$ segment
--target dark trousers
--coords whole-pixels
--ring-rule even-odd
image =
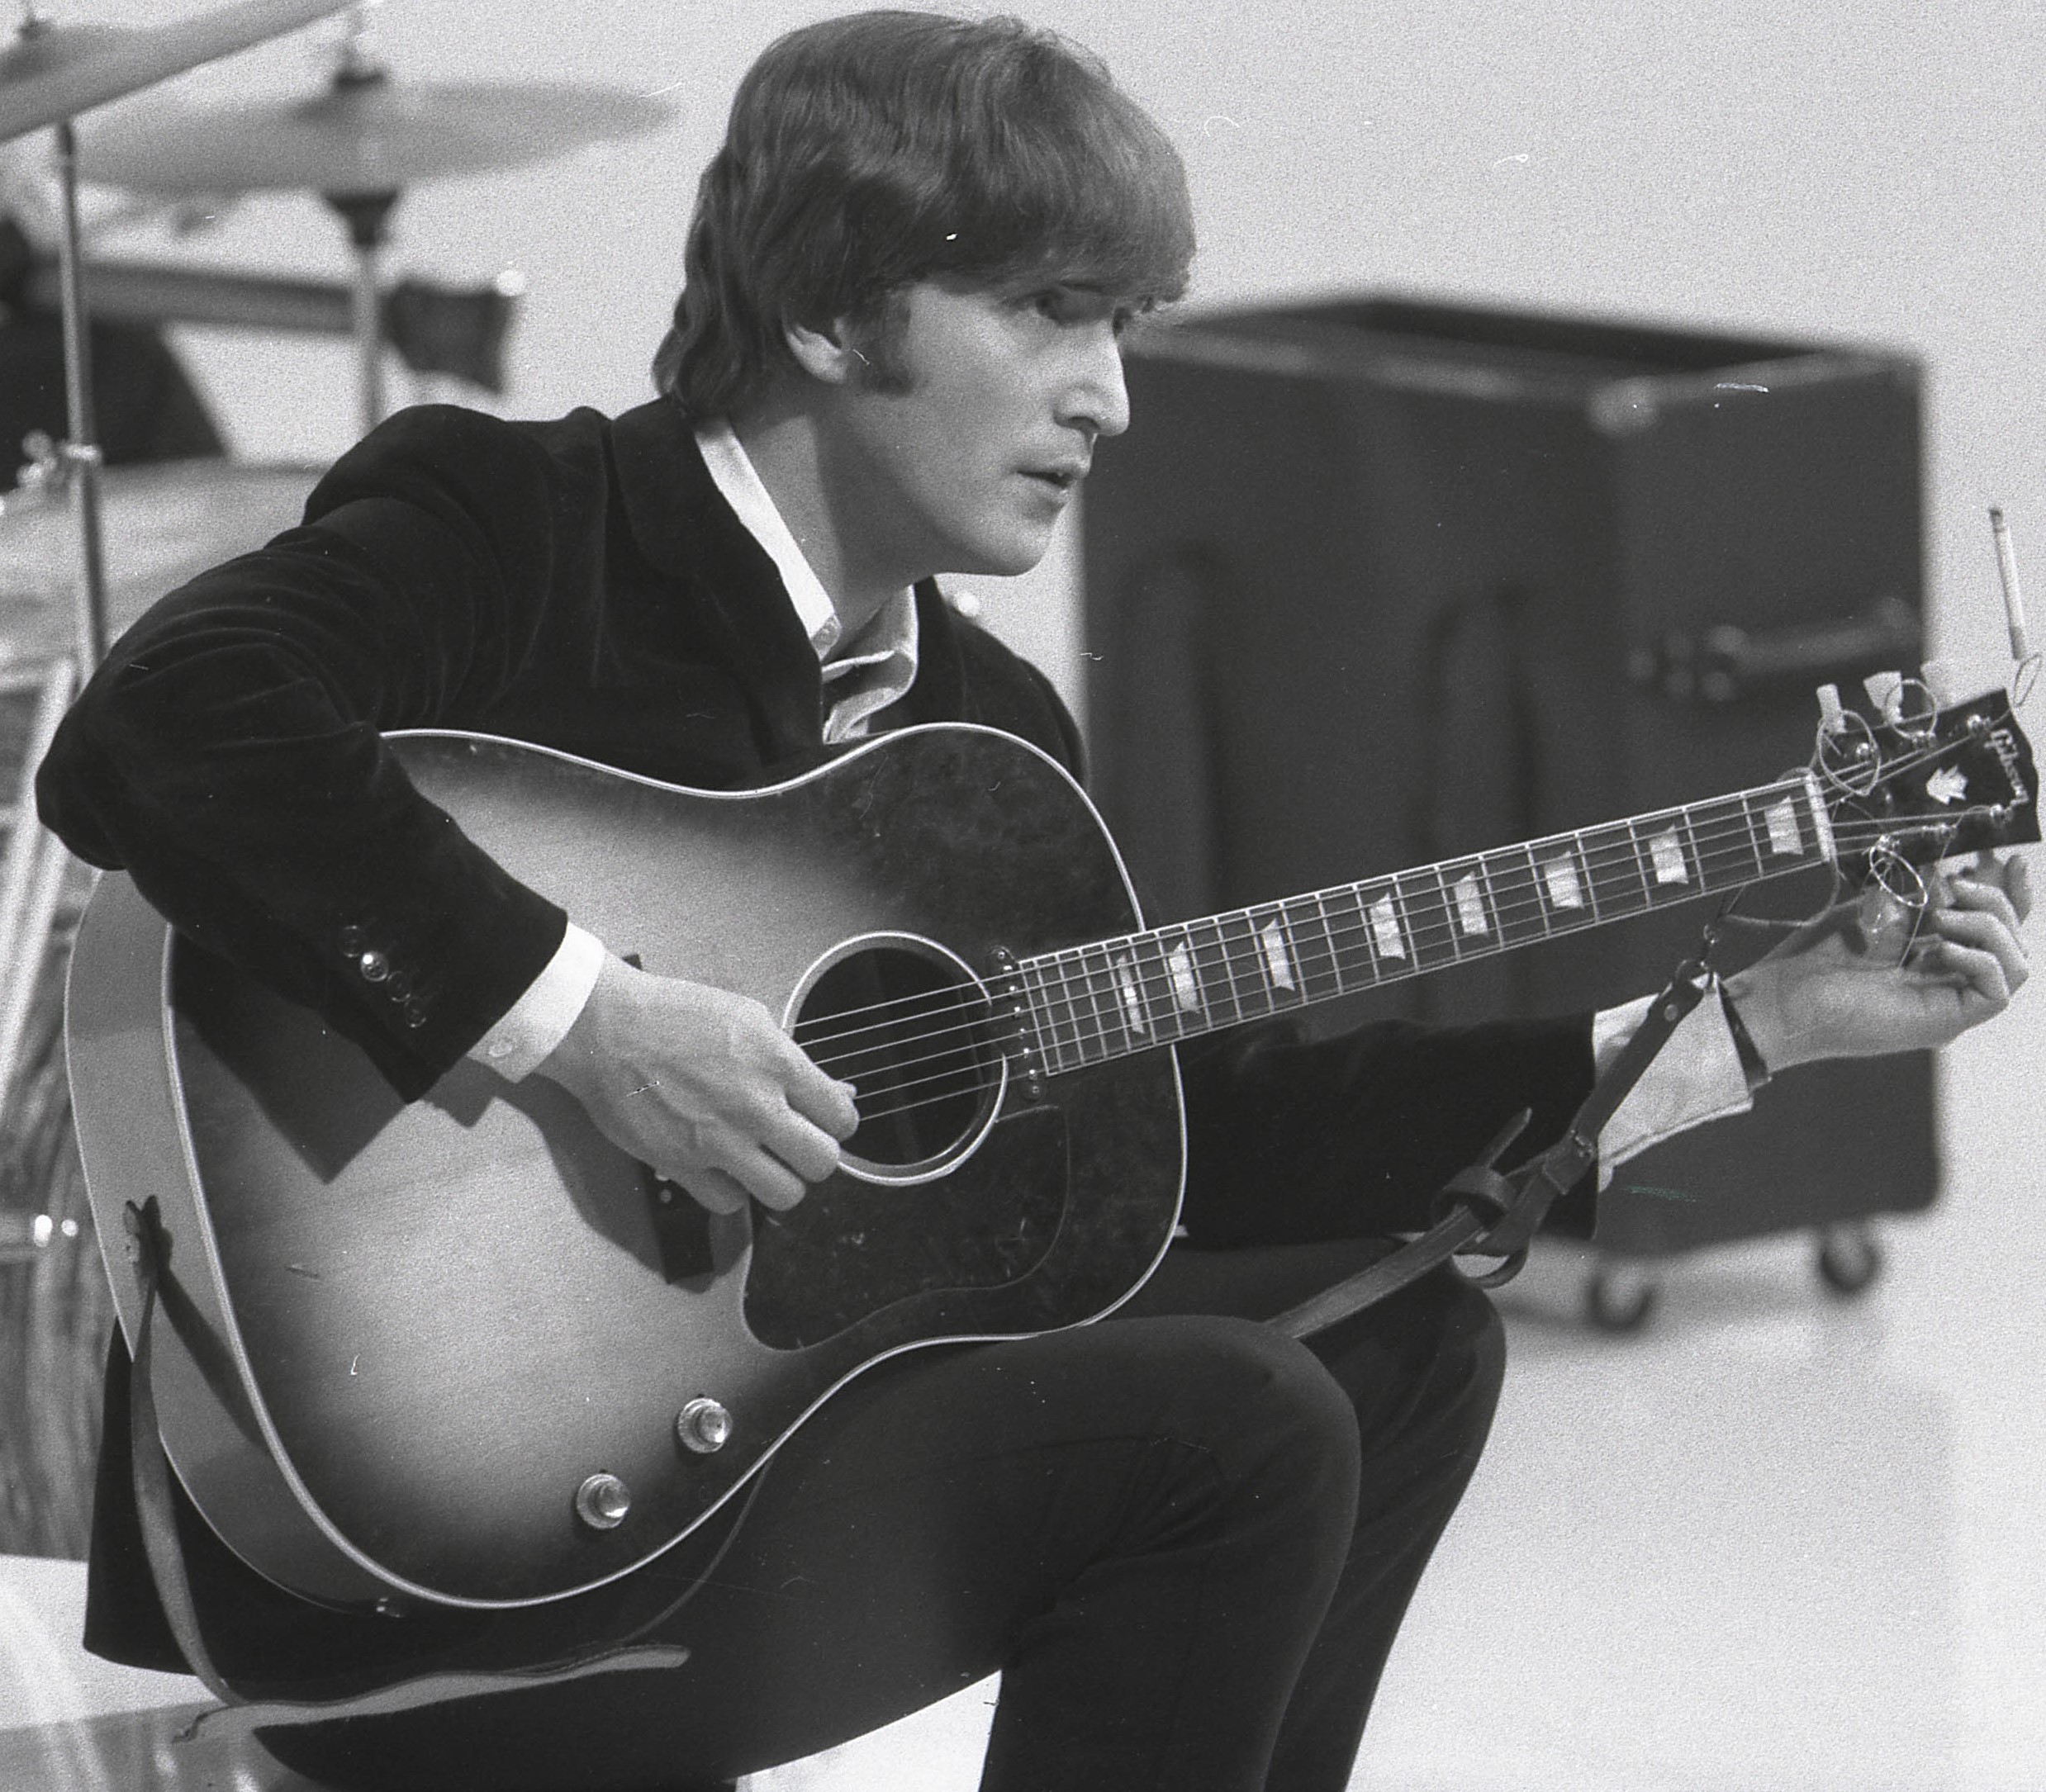
[[[621,1673],[389,1717],[263,1733],[273,1752],[315,1776],[395,1792],[557,1792],[705,1787],[843,1742],[1001,1670],[983,1792],[1342,1792],[1386,1656],[1416,1582],[1481,1453],[1503,1370],[1501,1330],[1484,1297],[1441,1272],[1301,1346],[1257,1322],[1370,1260],[1385,1247],[1363,1242],[1207,1253],[1178,1249],[1120,1316],[1097,1325],[1012,1344],[914,1352],[876,1368],[838,1396],[780,1453],[730,1550],[661,1633],[693,1651],[679,1671]]]

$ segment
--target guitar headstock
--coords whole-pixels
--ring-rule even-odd
[[[1882,876],[1884,865],[1930,865],[1948,857],[2040,840],[2037,780],[2030,744],[2014,718],[2008,694],[2000,690],[1940,709],[1916,680],[1905,680],[1889,699],[1882,720],[1872,721],[1821,692],[1824,717],[1812,764],[1834,827],[1839,863],[1856,880]]]

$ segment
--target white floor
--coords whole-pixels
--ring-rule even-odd
[[[1389,1673],[1355,1787],[1424,1792],[2040,1792],[2046,1781],[2046,1297],[2036,1248],[2046,1126],[2033,1097],[2046,1060],[2046,988],[2002,1024],[1949,1055],[1944,1100],[1949,1192],[1931,1216],[1886,1226],[1887,1273],[1862,1301],[1844,1304],[1819,1292],[1803,1243],[1771,1242],[1697,1258],[1673,1269],[1650,1327],[1630,1339],[1593,1334],[1575,1316],[1581,1265],[1553,1249],[1503,1297],[1513,1343],[1509,1382],[1493,1444],[1419,1595]],[[11,1562],[0,1571],[0,1729],[198,1695],[192,1681],[107,1670],[74,1648],[80,1570]],[[754,1792],[970,1792],[993,1683],[843,1750],[757,1778]]]

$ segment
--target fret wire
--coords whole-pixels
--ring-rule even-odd
[[[1260,906],[1266,912],[1261,922],[1254,920],[1255,943],[1260,967],[1265,973],[1274,1011],[1284,1005],[1295,1005],[1306,1002],[1306,969],[1302,960],[1284,900]],[[1274,964],[1273,930],[1277,932],[1278,955],[1291,984],[1279,979],[1279,967]]]
[[[1113,1000],[1112,989],[1104,989],[1102,974],[1089,960],[1089,954],[1100,954],[1105,968],[1105,955],[1097,944],[1080,948],[1078,963],[1093,1016],[1094,1042],[1104,1058],[1114,1055],[1110,1043],[1121,1027],[1122,1017],[1118,1006]],[[1113,1021],[1104,1018],[1103,1004],[1104,995],[1108,998],[1108,1010]]]
[[[1134,981],[1151,1023],[1152,1036],[1161,1041],[1180,1037],[1182,1015],[1172,995],[1170,978],[1166,969],[1161,934],[1156,930],[1130,937],[1127,942]]]
[[[1612,823],[1580,832],[1579,841],[1592,891],[1594,910],[1601,918],[1617,918],[1633,912],[1616,905],[1626,901],[1626,884],[1631,881],[1621,863],[1621,856],[1617,850],[1619,835]],[[1596,857],[1594,847],[1606,848]]]
[[[1132,1025],[1123,984],[1117,970],[1117,957],[1112,941],[1099,947],[1100,966],[1098,973],[1101,990],[1114,1022],[1114,1031],[1104,1037],[1104,1046],[1118,1045],[1124,1050],[1134,1049],[1143,1037]]]
[[[1218,929],[1230,974],[1232,993],[1241,1013],[1254,1018],[1273,1012],[1272,991],[1269,974],[1257,949],[1255,926],[1249,909],[1235,909],[1222,917]],[[1244,962],[1247,957],[1249,963],[1247,974]]]
[[[1133,941],[1127,936],[1108,942],[1107,951],[1113,993],[1128,1049],[1135,1051],[1151,1043],[1159,1036],[1146,994],[1139,977]]]
[[[1450,964],[1460,961],[1462,955],[1450,911],[1448,893],[1438,865],[1424,868],[1422,876],[1432,875],[1434,888],[1432,896],[1425,886],[1413,893],[1406,904],[1411,921],[1423,904],[1432,900],[1440,908],[1441,927],[1446,935]],[[1431,946],[1422,930],[1434,924],[1431,920],[1415,920],[1411,929],[1417,962],[1422,961]]]
[[[1731,868],[1734,864],[1753,856],[1753,843],[1745,805],[1735,801],[1737,813],[1727,811],[1726,801],[1700,805],[1700,808],[1717,808],[1725,813],[1725,818],[1716,824],[1715,852],[1720,862],[1714,874],[1716,888],[1721,878],[1730,883],[1741,880]]]
[[[1097,943],[1081,948],[1081,969],[1089,984],[1100,1031],[1100,1045],[1105,1056],[1118,1055],[1118,1046],[1127,1046],[1131,1041],[1127,1017],[1114,978],[1113,953],[1105,944]]]
[[[1094,994],[1087,979],[1085,961],[1085,948],[1075,948],[1060,955],[1061,982],[1070,988],[1073,986],[1073,972],[1078,971],[1080,994],[1073,1001],[1076,1053],[1083,1064],[1089,1062],[1089,1042],[1099,1043],[1100,1020]],[[1085,1007],[1084,1014],[1080,998],[1085,998]]]
[[[1603,918],[1598,903],[1597,879],[1593,872],[1583,844],[1584,836],[1581,832],[1572,836],[1567,850],[1580,870],[1586,898],[1590,908],[1592,922],[1595,923]]]
[[[1203,995],[1211,1026],[1218,1027],[1232,1026],[1243,1018],[1216,917],[1207,917],[1199,923],[1199,932],[1196,936],[1190,929],[1192,962]],[[1217,1012],[1216,1003],[1226,996],[1230,1007],[1226,1016]]]
[[[1128,954],[1136,966],[1137,985],[1144,993],[1144,1003],[1161,1039],[1166,1036],[1166,1023],[1170,1023],[1170,1037],[1182,1040],[1187,1031],[1187,1020],[1172,983],[1172,958],[1166,945],[1166,928],[1158,927],[1149,932],[1133,936]]]
[[[1265,1012],[1275,1012],[1279,988],[1266,954],[1258,906],[1241,910],[1245,934],[1237,950],[1248,959],[1256,974],[1256,987]]]
[[[1650,876],[1650,860],[1644,849],[1635,823],[1631,820],[1626,823],[1635,876],[1641,887],[1645,911],[1653,911],[1655,906],[1654,888]]]
[[[1179,945],[1184,952],[1187,979],[1191,986],[1196,1004],[1194,1013],[1200,1027],[1203,1030],[1213,1026],[1207,992],[1199,974],[1197,953],[1189,927],[1182,925],[1179,929]],[[1179,986],[1175,979],[1173,984],[1175,1007],[1179,1007]],[[1171,971],[1169,955],[1167,960],[1168,974]],[[1180,1007],[1183,1018],[1187,1012]]]
[[[1708,801],[1241,909],[1174,927],[1044,955],[1018,968],[1041,1055],[1053,1069],[1226,1025],[1282,1007],[1351,993],[1360,969],[1374,982],[1403,978],[1445,964],[1631,914],[1629,889],[1637,889],[1645,908],[1712,892],[1728,884],[1799,869],[1769,848],[1783,831],[1766,835],[1765,808],[1787,801],[1800,832],[1821,842],[1817,805],[1807,780],[1799,778]],[[1665,826],[1690,875],[1683,884],[1661,884],[1644,832]],[[1577,894],[1560,870],[1583,881],[1583,903],[1558,901]],[[1226,988],[1231,1014],[1218,1014],[1216,1001]],[[1462,922],[1480,914],[1486,925],[1474,932]]]
[[[1336,946],[1336,958],[1351,975],[1368,988],[1379,980],[1377,961],[1371,952],[1371,922],[1365,920],[1365,886],[1361,884],[1343,884],[1336,892],[1336,901],[1347,897],[1355,920],[1343,923],[1346,945],[1336,945],[1336,928],[1330,927],[1327,942]]]
[[[1321,943],[1311,924],[1311,917],[1303,912],[1296,914],[1296,907],[1313,900],[1310,896],[1283,898],[1276,903],[1275,920],[1284,936],[1294,969],[1298,1001],[1303,1005],[1324,998],[1321,987],[1333,974],[1322,972],[1320,962]],[[1302,935],[1304,931],[1308,943],[1303,946]]]
[[[1339,995],[1346,993],[1341,954],[1337,949],[1332,922],[1329,915],[1325,893],[1317,893],[1315,896],[1320,925],[1329,950],[1332,970],[1336,986],[1336,993]]]
[[[1049,967],[1043,959],[1028,961],[1034,966],[1044,1004],[1044,1012],[1052,1027],[1049,1045],[1051,1052],[1055,1053],[1059,1061],[1053,1069],[1061,1071],[1066,1069],[1066,1043],[1058,1032],[1061,1024],[1070,1025],[1070,1018],[1063,1024],[1051,1006],[1052,998],[1049,981]],[[1070,998],[1066,1003],[1070,1011]]]
[[[1745,795],[1739,799],[1749,834],[1750,847],[1754,859],[1756,875],[1761,877],[1768,875],[1761,836],[1754,807]]]
[[[1531,843],[1521,849],[1527,860],[1531,884],[1541,920],[1543,938],[1552,937],[1555,931],[1552,908],[1548,898],[1540,867],[1536,858],[1534,844]]]
[[[1677,810],[1677,819],[1682,827],[1682,839],[1688,842],[1691,871],[1700,893],[1709,892],[1712,887],[1709,867],[1700,848],[1693,807],[1687,806]]]

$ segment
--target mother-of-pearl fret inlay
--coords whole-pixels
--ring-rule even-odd
[[[1833,862],[1837,854],[1824,793],[1809,772],[1798,779],[1621,823],[1342,886],[1026,960],[1016,967],[1048,1071],[1059,1073],[1442,966],[1797,869],[1808,858]]]
[[[1451,888],[1460,924],[1465,935],[1484,935],[1490,932],[1484,903],[1475,872],[1466,872]]]
[[[1764,810],[1764,816],[1772,854],[1778,856],[1802,856],[1805,850],[1801,830],[1792,800],[1787,797]]]
[[[1270,979],[1276,987],[1294,991],[1297,988],[1282,929],[1275,918],[1268,923],[1259,935]]]
[[[1142,999],[1137,984],[1134,968],[1131,958],[1126,955],[1113,960],[1113,974],[1129,1029],[1134,1034],[1142,1035],[1148,1031]]]
[[[1580,908],[1585,906],[1584,891],[1574,860],[1566,854],[1543,863],[1540,868],[1544,883],[1553,906],[1560,908]]]
[[[1648,846],[1656,881],[1661,884],[1681,884],[1688,881],[1688,868],[1677,831],[1673,827],[1649,838]]]
[[[1376,946],[1382,956],[1403,959],[1407,955],[1406,946],[1391,892],[1387,892],[1372,903],[1367,912]]]

